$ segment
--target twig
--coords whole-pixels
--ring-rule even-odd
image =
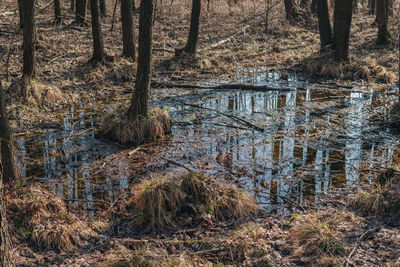
[[[358,248],[360,244],[360,243],[364,237],[368,234],[381,228],[382,227],[376,227],[367,230],[357,239],[355,247],[354,247],[349,255],[346,259],[346,263],[345,265],[346,267],[349,266],[351,257],[352,257]]]
[[[168,159],[164,157],[160,157],[163,159],[167,161],[168,162],[181,167],[191,172],[196,172],[196,171],[189,167],[188,167],[181,163],[174,160]]]
[[[185,105],[198,108],[204,109],[212,111],[217,112],[217,113],[225,116],[236,120],[244,123],[254,129],[261,132],[264,132],[264,129],[242,118],[229,114],[221,112],[217,110],[205,107],[200,106],[195,104],[186,103],[183,105]]]

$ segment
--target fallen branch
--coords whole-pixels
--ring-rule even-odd
[[[351,258],[358,248],[362,240],[366,235],[376,231],[380,229],[382,227],[376,227],[367,230],[357,239],[355,247],[354,247],[349,255],[346,259],[346,263],[345,265],[346,267],[349,266]]]
[[[263,132],[264,132],[264,129],[242,118],[235,116],[231,114],[224,113],[217,110],[205,107],[200,106],[195,104],[186,103],[183,105],[185,105],[202,109],[204,109],[212,111],[217,112],[217,113],[244,123],[250,127],[258,131]]]
[[[168,162],[183,168],[189,171],[190,172],[194,172],[192,173],[196,172],[196,171],[189,167],[188,167],[181,163],[174,160],[168,159],[164,157],[160,157],[163,159],[167,161]]]
[[[241,30],[237,32],[225,39],[221,40],[218,42],[210,45],[204,48],[198,50],[198,52],[203,52],[208,50],[213,49],[224,44],[229,41],[233,39],[237,36],[243,33],[246,29],[250,27],[250,25],[246,25],[246,26],[241,29]]]

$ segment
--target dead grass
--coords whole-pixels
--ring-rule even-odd
[[[171,132],[171,120],[167,111],[156,108],[150,110],[147,118],[138,116],[134,121],[128,120],[124,114],[116,113],[106,116],[99,131],[103,135],[119,142],[122,144],[130,144],[137,145],[158,140],[158,139],[163,138]]]
[[[127,210],[131,211],[129,226],[147,231],[155,231],[174,230],[187,223],[198,222],[205,219],[208,220],[214,219],[218,221],[234,219],[238,220],[249,217],[256,212],[258,208],[254,200],[248,194],[237,189],[232,186],[223,185],[211,178],[198,173],[191,173],[173,180],[164,178],[155,178],[151,180],[145,180],[133,189],[133,197],[128,201]],[[188,217],[193,218],[190,222],[187,221]]]
[[[87,241],[96,237],[96,233],[75,216],[69,213],[64,202],[56,196],[38,185],[29,185],[21,188],[14,192],[9,201],[8,212],[12,231],[15,239],[22,241],[32,241],[39,249],[48,250],[56,249],[60,251],[69,251],[76,247],[80,247]]]
[[[400,209],[400,197],[398,193],[400,189],[400,174],[393,170],[389,169],[377,177],[376,182],[372,184],[365,190],[358,192],[354,197],[350,199],[348,204],[353,208],[359,211],[364,212],[375,215],[382,215],[386,214],[399,215]]]

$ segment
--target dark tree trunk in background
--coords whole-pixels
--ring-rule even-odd
[[[23,0],[18,0],[17,3],[18,3],[19,17],[19,25],[21,29],[23,28],[24,24],[23,13],[24,15],[23,10]]]
[[[61,14],[61,5],[60,0],[54,0],[54,4],[55,24],[61,24],[62,19]]]
[[[34,62],[35,58],[34,44],[35,38],[35,5],[33,0],[23,0],[23,16],[24,20],[23,41],[23,74],[24,78],[30,79],[34,77],[35,73],[35,66]]]
[[[139,24],[139,49],[136,80],[135,85],[135,91],[132,97],[130,106],[127,115],[130,120],[134,120],[139,116],[147,117],[149,108],[150,83],[151,75],[151,66],[152,44],[152,34],[153,16],[155,4],[155,0],[141,0]]]
[[[11,187],[15,185],[18,180],[20,179],[19,172],[17,168],[16,160],[14,152],[14,146],[13,148],[11,129],[8,122],[8,117],[6,107],[5,97],[5,93],[3,90],[0,81],[0,134],[1,142],[0,140],[1,153],[2,157],[0,163],[2,166],[2,170],[0,175],[2,175],[4,184],[11,186]]]
[[[378,26],[378,34],[376,43],[379,45],[386,45],[391,42],[390,41],[391,37],[388,27],[389,6],[389,0],[377,0],[376,13],[376,19]]]
[[[335,0],[334,21],[334,34],[335,56],[337,61],[341,62],[348,61],[349,53],[349,40],[351,24],[352,16],[352,11],[353,5],[352,0]]]
[[[78,24],[84,24],[85,22],[86,12],[87,0],[74,0],[76,1],[75,14],[75,22]]]
[[[132,0],[121,0],[121,18],[122,22],[123,44],[123,56],[129,58],[131,58],[134,62],[135,58],[135,46],[134,41],[133,20],[133,12],[131,7],[132,5]]]
[[[375,14],[376,2],[376,0],[371,0],[369,8],[370,11],[368,12],[371,14]]]
[[[136,11],[135,0],[132,0],[132,11]]]
[[[295,8],[293,0],[284,0],[286,15],[287,20],[290,22],[294,22],[295,18],[297,17],[297,13]]]
[[[75,9],[75,0],[71,0],[70,5],[70,10],[72,13]]]
[[[194,55],[196,54],[199,31],[199,28],[201,8],[201,0],[192,0],[192,4],[191,19],[189,35],[186,45],[184,48],[184,51],[189,54]]]
[[[321,51],[328,46],[329,46],[333,44],[332,35],[332,31],[330,21],[328,5],[327,0],[317,0],[317,10],[319,26]]]
[[[100,0],[100,12],[101,16],[105,17],[106,15],[106,0]]]
[[[91,16],[92,27],[93,45],[93,56],[91,60],[91,62],[95,63],[96,62],[102,62],[104,58],[104,49],[102,33],[100,19],[99,4],[99,0],[90,0]]]
[[[312,14],[316,14],[317,12],[317,0],[312,0],[310,9],[311,9]]]

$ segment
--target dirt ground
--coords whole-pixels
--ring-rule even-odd
[[[13,253],[17,264],[23,266],[211,266],[233,265],[254,266],[376,266],[400,266],[400,234],[398,218],[370,216],[353,211],[347,204],[347,199],[338,199],[334,192],[315,207],[294,206],[290,212],[283,215],[260,213],[255,219],[238,222],[205,222],[195,228],[155,235],[118,237],[110,227],[110,221],[84,222],[96,233],[66,251],[39,248],[34,242],[26,242],[21,233],[17,233]],[[211,2],[209,10],[204,2],[201,20],[198,57],[194,59],[173,59],[174,49],[184,46],[189,26],[191,1],[168,1],[158,5],[154,30],[153,80],[160,83],[191,84],[207,81],[237,81],[242,68],[262,69],[266,72],[297,73],[313,79],[321,76],[342,84],[354,81],[361,83],[394,83],[398,74],[398,44],[400,13],[396,11],[390,19],[390,28],[394,42],[386,48],[375,46],[377,28],[372,26],[375,17],[362,10],[354,15],[350,46],[351,64],[339,66],[331,60],[329,55],[319,53],[319,40],[316,18],[307,15],[294,26],[285,21],[283,5],[279,5],[270,12],[269,31],[265,33],[265,1],[248,1],[229,6],[228,1]],[[107,1],[108,16],[102,19],[105,50],[114,60],[103,65],[92,66],[88,61],[91,56],[92,44],[90,27],[81,27],[71,24],[75,16],[68,10],[69,2],[64,3],[62,26],[53,25],[52,4],[39,0],[37,11],[37,78],[34,85],[47,95],[41,105],[25,103],[13,98],[9,105],[10,119],[16,135],[30,133],[34,135],[41,132],[43,128],[58,125],[62,119],[65,110],[72,105],[80,105],[88,113],[97,114],[100,120],[104,114],[112,111],[130,99],[135,77],[136,64],[120,57],[122,50],[121,26],[118,7],[112,31],[113,2]],[[18,25],[17,5],[6,2],[0,9],[0,74],[5,88],[21,79],[22,58],[22,37]],[[195,93],[197,90],[169,89],[161,87],[152,89],[152,100],[179,95]],[[129,150],[111,156],[111,162],[130,157]],[[158,162],[156,148],[150,147],[144,149],[153,156],[148,159]],[[141,171],[145,174],[150,164],[144,162]],[[351,192],[340,192],[341,196],[352,197]],[[223,44],[216,47],[212,45],[228,38]],[[139,14],[135,13],[135,22],[137,26]],[[141,152],[134,157],[147,157]],[[77,216],[84,221],[84,216]]]

